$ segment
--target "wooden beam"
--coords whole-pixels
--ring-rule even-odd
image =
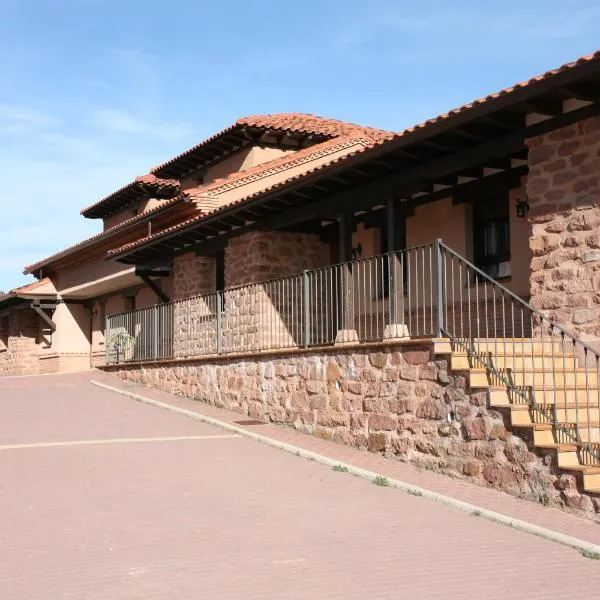
[[[160,300],[164,303],[169,303],[170,299],[161,289],[149,276],[146,272],[141,271],[141,272],[136,273],[154,292]]]
[[[561,93],[567,98],[573,98],[584,101],[595,102],[600,100],[600,85],[592,82],[577,82],[563,87],[558,90]]]
[[[563,114],[563,102],[561,99],[541,98],[532,99],[523,103],[523,106],[530,112],[551,116],[557,116]]]
[[[376,204],[379,199],[377,195],[393,190],[395,195],[409,195],[410,187],[423,178],[428,179],[453,173],[470,166],[485,164],[525,148],[525,140],[571,124],[583,119],[600,114],[600,105],[594,104],[528,126],[524,128],[469,147],[453,154],[433,159],[429,161],[350,190],[343,192],[322,200],[317,200],[304,207],[300,207],[267,221],[252,226],[246,230],[265,228],[275,229],[337,210],[351,210],[371,203]],[[387,143],[366,153],[358,154],[336,168],[327,170],[320,173],[319,181],[325,181],[329,174],[337,173],[373,158],[379,158],[381,154],[395,152],[392,144]],[[231,206],[202,220],[203,227],[218,221],[230,213],[240,210],[242,206]],[[276,189],[245,204],[244,208],[263,204],[270,198],[276,197],[281,191]],[[291,193],[304,185],[309,189],[315,186],[314,181],[307,176],[306,180],[299,179],[287,189]],[[177,231],[165,237],[165,241],[177,235]],[[122,257],[137,251],[133,249]]]

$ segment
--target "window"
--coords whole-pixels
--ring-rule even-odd
[[[135,294],[130,296],[124,296],[124,311],[126,312],[135,311],[136,309],[136,298]]]
[[[511,273],[509,210],[508,194],[499,198],[484,200],[473,205],[473,223],[474,259],[475,265],[491,277],[498,279],[509,277]]]

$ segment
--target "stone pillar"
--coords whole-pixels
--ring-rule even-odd
[[[173,283],[174,299],[172,320],[173,324],[173,351],[174,357],[178,358],[208,354],[216,352],[216,300],[214,294],[216,290],[216,258],[197,256],[193,251],[176,257],[174,261],[174,274]],[[169,316],[159,317],[164,320],[165,324],[159,324],[160,329],[168,331],[168,324]]]
[[[529,140],[529,174],[527,184],[528,199],[531,209],[528,215],[530,226],[530,246],[532,254],[530,286],[531,304],[580,338],[597,343],[600,338],[600,172],[600,117],[594,117]]]
[[[196,256],[194,252],[189,253],[178,256],[174,259],[174,281],[173,285],[174,291],[174,300],[189,298],[193,296],[212,293],[216,290],[216,280],[215,259],[211,257]]]
[[[328,247],[316,234],[272,231],[268,232],[253,232],[231,239],[225,251],[225,280],[228,290],[224,296],[223,319],[223,346],[225,351],[298,346],[304,344],[303,313],[303,271],[326,265],[328,261]],[[283,281],[270,280],[291,276]]]
[[[36,340],[38,327],[37,314],[28,308],[11,309],[6,318],[2,318],[2,340],[0,340],[0,375],[35,374],[39,372],[39,365]]]

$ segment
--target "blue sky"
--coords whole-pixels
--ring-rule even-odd
[[[83,208],[246,114],[295,111],[314,113],[393,130],[400,129],[596,50],[600,25],[600,2],[593,0],[505,0],[501,2],[462,0],[305,0],[301,2],[172,0],[0,0],[0,236],[0,290],[7,290],[29,280],[21,275],[22,267],[97,232],[101,224],[78,215]]]

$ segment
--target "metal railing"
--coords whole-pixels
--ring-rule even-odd
[[[314,269],[272,280],[236,287],[106,318],[106,363],[198,357],[255,351],[330,345],[350,341],[367,342],[407,336],[447,337],[468,355],[472,366],[485,369],[491,385],[506,387],[513,403],[526,404],[530,408],[533,422],[552,425],[547,442],[577,445],[583,464],[600,464],[600,353],[581,341],[440,241],[438,242],[365,259]]]
[[[546,431],[540,426],[535,433],[542,439],[538,445],[566,444],[576,446],[582,464],[600,465],[600,354],[592,347],[580,340],[447,246],[438,241],[438,272],[440,284],[438,294],[440,331],[454,342],[455,346],[467,353],[473,366],[486,369],[491,385],[506,387],[513,403],[527,404],[531,411],[532,425],[545,424],[553,426]]]
[[[437,331],[435,303],[435,246],[427,245],[369,258],[305,271],[285,277],[236,287],[108,317],[106,323],[106,363],[197,357],[242,352],[329,345],[339,341],[375,341],[398,336],[433,336]]]

